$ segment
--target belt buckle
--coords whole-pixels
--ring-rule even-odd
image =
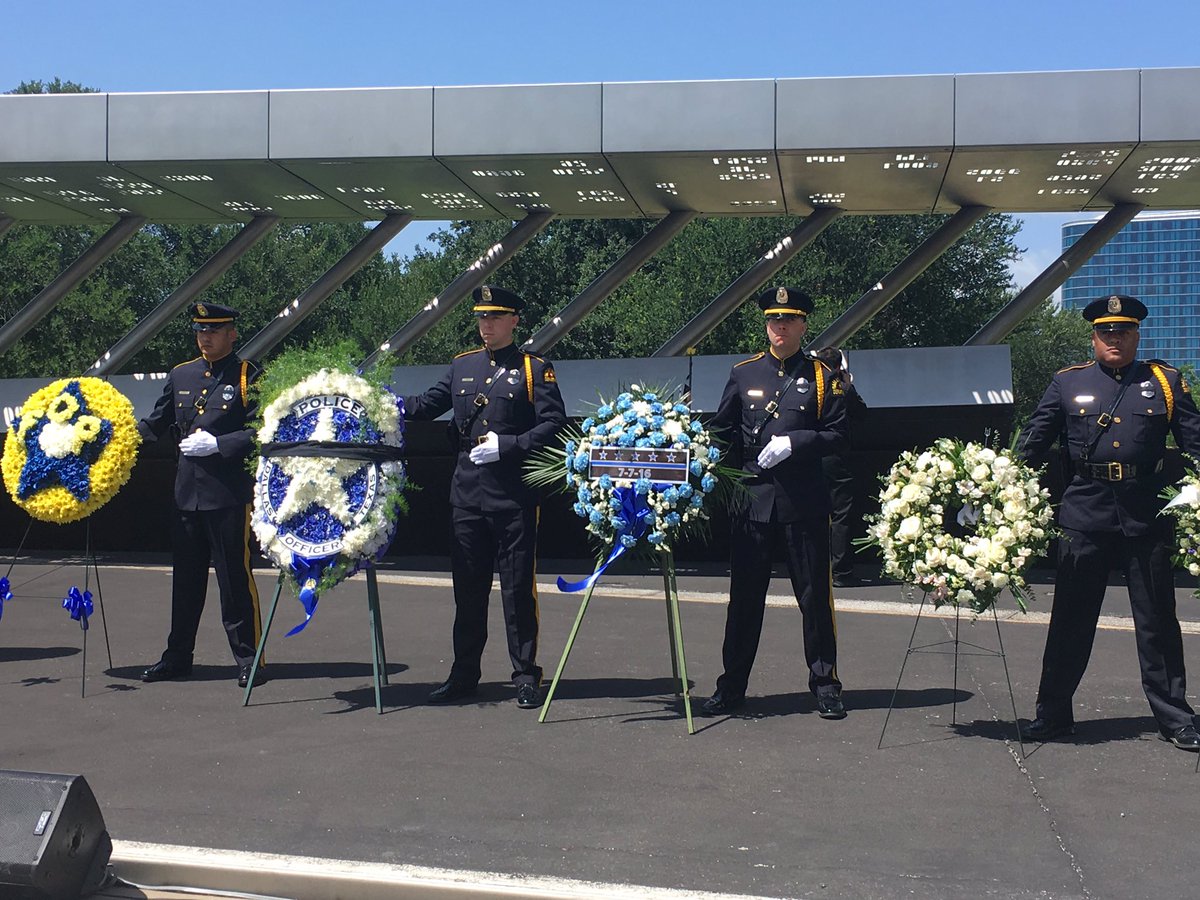
[[[1118,482],[1122,480],[1123,476],[1123,470],[1121,462],[1111,462],[1107,464],[1107,477],[1109,481]]]
[[[482,393],[477,393],[474,398],[473,405],[477,407],[482,407],[488,405],[488,397]]]
[[[774,414],[778,407],[778,400],[772,400],[764,407],[764,411],[770,414]]]
[[[487,434],[478,436],[475,440],[475,445],[478,446],[482,445],[486,443],[488,439]]]

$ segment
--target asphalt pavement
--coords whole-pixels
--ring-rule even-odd
[[[1160,741],[1141,689],[1125,590],[1111,587],[1090,668],[1076,699],[1077,737],[1067,742],[1019,745],[1012,714],[1031,715],[1052,585],[1041,584],[1030,616],[1003,605],[997,618],[923,614],[914,636],[917,601],[896,585],[875,583],[836,590],[841,675],[849,717],[822,721],[806,688],[800,617],[783,578],[775,580],[747,705],[734,716],[703,718],[698,708],[719,674],[726,580],[721,574],[681,571],[682,616],[698,733],[689,736],[672,676],[661,576],[624,573],[606,577],[595,594],[546,722],[515,704],[496,591],[480,694],[459,706],[431,707],[423,699],[448,673],[453,605],[447,571],[381,570],[380,587],[388,662],[383,715],[375,713],[365,581],[360,576],[326,595],[305,633],[283,637],[303,616],[296,599],[284,596],[267,648],[269,678],[243,707],[211,583],[191,680],[146,685],[137,676],[162,650],[169,618],[170,571],[147,561],[103,560],[99,572],[113,666],[108,662],[99,607],[88,634],[86,696],[81,697],[82,631],[59,605],[69,586],[85,586],[81,563],[20,560],[10,574],[14,595],[0,618],[0,768],[86,775],[114,840],[429,867],[514,879],[578,879],[593,883],[780,897],[1194,898],[1196,758]],[[541,663],[552,676],[580,601],[553,588],[555,563],[541,563]],[[1189,663],[1200,666],[1200,602],[1183,586],[1177,591]],[[265,607],[271,596],[274,572],[256,572]]]

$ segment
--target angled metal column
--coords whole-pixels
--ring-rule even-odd
[[[12,217],[0,216],[0,236],[11,227],[16,222]]]
[[[543,354],[556,344],[589,313],[636,272],[683,229],[698,214],[692,211],[674,211],[661,220],[608,269],[602,273],[545,325],[524,343],[523,349],[536,354]]]
[[[381,356],[388,353],[401,354],[431,329],[463,299],[484,282],[490,274],[507,261],[523,246],[547,226],[554,217],[552,212],[531,213],[515,225],[505,237],[495,244],[452,282],[362,362],[360,368],[367,369],[376,363]]]
[[[991,210],[987,206],[968,206],[962,208],[949,219],[818,335],[810,340],[807,347],[839,346],[860,329],[944,253],[967,231]]]
[[[189,304],[194,297],[204,290],[231,267],[252,247],[272,230],[280,222],[277,216],[256,216],[181,285],[107,351],[86,374],[93,376],[105,376],[116,372],[163,329],[169,321]]]
[[[1143,204],[1126,203],[1116,205],[1100,220],[966,342],[964,346],[992,345],[1003,342],[1028,314],[1047,298],[1144,208]]]
[[[72,290],[131,237],[147,221],[141,217],[125,217],[120,219],[90,247],[81,254],[75,261],[0,328],[0,353],[5,352],[44,317],[62,298]]]
[[[406,213],[389,215],[372,229],[336,263],[298,297],[290,303],[270,322],[238,350],[241,358],[261,360],[316,308],[338,289],[405,227],[414,219]]]
[[[690,321],[654,353],[654,358],[684,355],[705,337],[792,258],[797,252],[805,247],[835,220],[843,214],[843,210],[835,208],[823,208],[815,211],[725,289]]]

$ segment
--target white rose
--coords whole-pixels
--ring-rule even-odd
[[[896,533],[896,539],[903,541],[910,541],[916,538],[921,532],[921,522],[919,518],[914,516],[910,516],[902,521],[899,526]]]

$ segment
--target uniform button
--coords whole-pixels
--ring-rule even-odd
[[[198,412],[198,415],[203,415],[205,411],[204,409],[200,409]]]
[[[1084,408],[1080,408],[1079,412],[1082,416],[1083,413],[1084,415],[1086,411]]]
[[[483,419],[481,423],[483,426],[487,426],[489,420]]]
[[[1122,423],[1121,422],[1121,418],[1118,416],[1119,417],[1114,417],[1114,422],[1118,424]]]
[[[1153,414],[1153,409],[1151,408],[1147,408],[1147,414]]]
[[[1114,440],[1113,443],[1113,447],[1115,448],[1119,448],[1120,446],[1120,442]]]
[[[207,388],[203,389],[201,391],[202,394],[207,394]]]
[[[492,378],[491,377],[487,377],[489,378],[485,379],[485,384],[489,384],[492,382]]]
[[[228,409],[228,405],[222,405],[222,409]]]
[[[204,374],[204,377],[211,377],[211,372],[206,371]]]

